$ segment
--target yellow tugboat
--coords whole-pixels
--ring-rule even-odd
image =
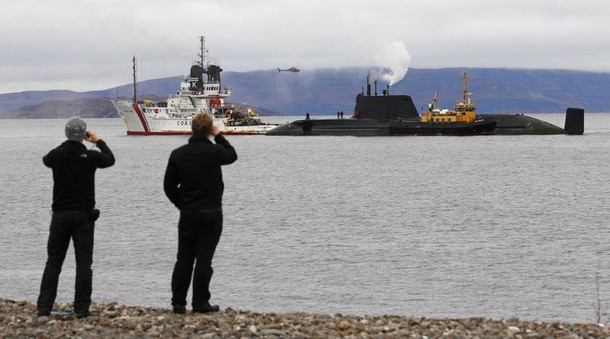
[[[438,90],[429,106],[429,110],[423,113],[419,121],[415,121],[411,119],[399,119],[390,122],[389,133],[393,135],[470,135],[493,134],[496,125],[496,121],[485,121],[482,119],[477,119],[476,112],[476,105],[471,101],[467,86],[468,73],[464,73],[462,77],[462,88],[463,96],[462,101],[454,104],[454,110],[442,109],[438,109],[434,107],[437,101]]]

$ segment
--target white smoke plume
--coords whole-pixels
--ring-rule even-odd
[[[411,57],[403,41],[391,41],[383,43],[381,47],[378,49],[379,53],[374,58],[376,65],[382,67],[381,75],[380,73],[379,76],[382,80],[389,82],[390,86],[402,80],[406,74],[411,61]]]

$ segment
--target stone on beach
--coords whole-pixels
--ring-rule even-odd
[[[52,316],[37,317],[35,302],[0,299],[0,337],[35,337],[39,338],[74,337],[111,337],[134,338],[138,337],[211,338],[249,338],[253,337],[274,338],[378,338],[382,337],[429,338],[445,337],[449,338],[474,337],[521,338],[544,337],[582,338],[593,337],[610,337],[610,328],[596,324],[522,321],[514,318],[498,320],[478,317],[474,318],[442,319],[388,315],[383,316],[297,313],[261,313],[228,308],[216,313],[175,315],[170,308],[157,308],[119,305],[118,303],[92,304],[92,310],[98,315],[80,319],[70,316]],[[56,304],[55,310],[71,311],[71,304]]]

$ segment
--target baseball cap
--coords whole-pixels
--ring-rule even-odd
[[[66,137],[70,140],[78,141],[82,141],[85,137],[86,133],[86,123],[78,117],[72,117],[66,124],[65,129],[65,133]]]

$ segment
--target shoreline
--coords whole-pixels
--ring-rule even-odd
[[[124,338],[147,337],[167,337],[184,338],[194,336],[206,338],[225,338],[229,337],[248,338],[254,337],[273,338],[359,338],[400,337],[407,338],[470,337],[534,338],[539,337],[562,337],[567,338],[610,337],[610,327],[584,323],[542,322],[522,321],[516,318],[506,319],[493,319],[480,317],[470,318],[444,319],[390,315],[379,316],[300,313],[263,313],[227,308],[215,313],[193,315],[190,310],[184,315],[175,315],[170,308],[130,306],[113,303],[101,304],[93,303],[90,310],[98,314],[80,320],[70,316],[60,316],[36,317],[36,303],[31,301],[17,301],[0,298],[0,337],[119,337]],[[71,304],[56,303],[55,311],[71,311]]]

